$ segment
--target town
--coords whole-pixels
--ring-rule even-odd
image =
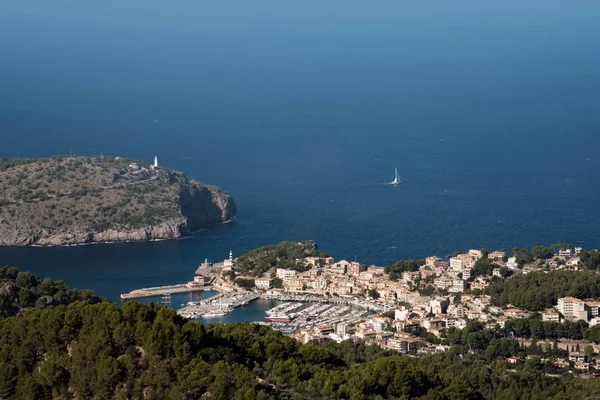
[[[209,285],[218,291],[239,293],[252,300],[259,297],[283,302],[267,312],[266,320],[262,322],[282,331],[304,343],[361,339],[369,344],[415,356],[449,350],[448,334],[465,329],[471,324],[478,324],[483,329],[508,329],[514,321],[526,320],[537,316],[542,323],[579,324],[586,327],[600,325],[599,300],[566,296],[557,299],[556,304],[539,311],[520,308],[508,303],[502,306],[493,304],[489,294],[484,294],[490,283],[510,280],[519,275],[583,270],[581,255],[599,254],[570,246],[554,253],[541,246],[530,251],[514,249],[511,255],[504,251],[470,250],[443,258],[432,256],[422,260],[404,260],[384,268],[355,261],[337,260],[327,256],[310,256],[294,259],[293,268],[268,267],[258,276],[247,275],[230,253],[229,258],[220,263],[205,262],[196,270],[193,285]],[[600,370],[600,345],[583,338],[558,337],[551,340],[533,340],[526,336],[518,338],[523,347],[555,348],[555,358],[541,358],[558,368],[571,368],[579,373]],[[198,307],[206,309],[204,304],[190,304],[180,313],[187,317],[198,317]],[[521,363],[534,356],[519,357],[515,354],[507,358],[508,363]],[[223,307],[215,302],[213,308]]]

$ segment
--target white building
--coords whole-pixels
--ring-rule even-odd
[[[506,253],[503,251],[495,251],[493,252],[488,254],[488,259],[493,260],[502,260]]]
[[[233,258],[232,251],[229,252],[229,257],[223,261],[223,271],[227,271],[232,269],[233,265]]]
[[[296,276],[296,272],[295,270],[287,269],[277,268],[276,273],[276,277],[280,279],[285,280],[294,279]]]
[[[561,313],[567,318],[576,320],[581,319],[587,322],[587,312],[583,301],[579,299],[571,297],[558,298],[557,310]]]
[[[560,322],[560,317],[558,312],[554,310],[550,309],[551,310],[544,310],[542,313],[542,321],[547,322]]]
[[[452,282],[452,287],[450,287],[449,291],[453,293],[463,292],[466,288],[466,283],[464,280],[460,279],[454,279]]]
[[[270,288],[272,280],[269,278],[259,278],[255,279],[255,284],[256,288],[266,290]]]

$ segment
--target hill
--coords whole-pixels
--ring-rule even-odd
[[[242,274],[249,274],[253,276],[259,276],[274,267],[292,269],[299,271],[304,271],[310,268],[302,262],[296,261],[308,257],[327,257],[327,254],[319,251],[316,242],[307,239],[306,241],[294,242],[287,241],[272,245],[263,246],[252,250],[236,259],[236,271]]]
[[[161,167],[154,169],[142,161],[115,157],[76,157],[56,156],[51,158],[37,159],[0,159],[0,245],[9,246],[78,244],[96,242],[131,241],[178,238],[206,226],[234,220],[236,209],[234,201],[224,190],[189,178],[180,172]]]
[[[129,302],[122,306],[98,299],[92,292],[71,290],[60,281],[44,280],[14,267],[0,268],[0,280],[16,286],[21,290],[28,288],[38,296],[51,296],[52,302],[36,302],[35,308],[25,307],[16,316],[9,302],[0,303],[0,399],[203,399],[400,399],[417,398],[425,400],[460,399],[594,399],[600,389],[600,380],[550,376],[544,372],[545,366],[534,359],[512,367],[503,357],[519,347],[517,340],[502,338],[476,341],[482,346],[473,346],[470,352],[451,350],[443,354],[409,357],[358,341],[302,344],[268,327],[249,323],[210,325],[183,319],[168,307]],[[471,343],[470,336],[484,334],[483,324],[471,323],[466,329],[454,331],[453,341]]]
[[[57,280],[52,280],[48,278],[41,279],[31,272],[21,271],[16,267],[3,266],[0,270],[0,317],[4,317],[16,315],[31,308],[43,309],[49,306],[64,305],[72,303],[76,301],[87,301],[93,303],[99,302],[101,300],[92,290],[80,290],[72,289],[66,285],[63,281]]]

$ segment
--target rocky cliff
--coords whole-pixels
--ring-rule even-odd
[[[205,184],[187,177],[183,173],[160,167],[154,168],[136,160],[106,157],[55,157],[43,159],[0,159],[0,246],[25,246],[30,245],[51,246],[103,242],[134,241],[178,238],[204,227],[234,220],[236,211],[235,203],[229,194],[217,187]]]

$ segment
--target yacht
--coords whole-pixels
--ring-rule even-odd
[[[227,313],[220,311],[215,311],[213,312],[207,313],[202,315],[202,317],[207,318],[223,316]]]

